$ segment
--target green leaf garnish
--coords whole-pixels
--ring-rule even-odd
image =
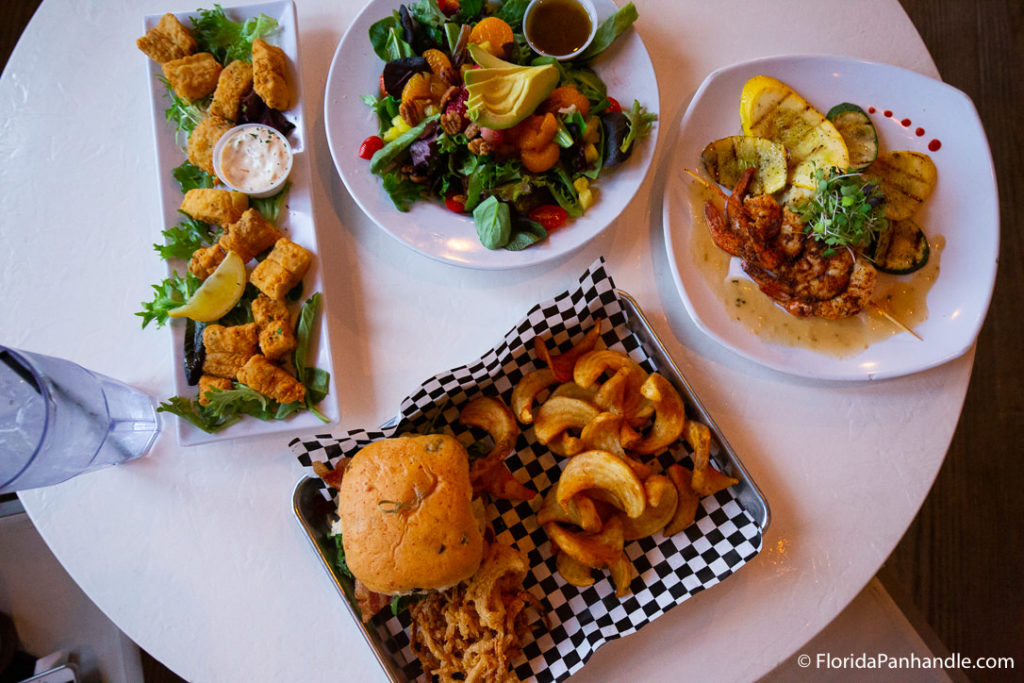
[[[838,248],[852,247],[861,249],[871,244],[888,225],[885,215],[885,198],[878,185],[861,173],[851,172],[832,167],[826,175],[825,169],[817,168],[812,172],[816,187],[814,196],[798,204],[793,208],[806,225],[806,232],[826,246],[825,256],[829,256]]]

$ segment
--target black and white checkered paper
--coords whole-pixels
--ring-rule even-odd
[[[525,428],[519,439],[517,451],[505,460],[514,477],[541,494],[525,502],[495,501],[488,506],[489,519],[499,540],[512,544],[528,555],[531,570],[523,585],[548,607],[548,629],[541,627],[515,664],[515,672],[521,680],[561,681],[580,669],[595,650],[609,640],[629,635],[695,594],[725,579],[761,551],[762,530],[729,489],[702,499],[694,525],[669,539],[660,534],[627,543],[625,550],[636,570],[628,597],[616,598],[608,572],[588,588],[570,586],[557,573],[551,546],[535,515],[547,490],[557,481],[565,461],[537,442],[531,429]],[[601,258],[579,278],[579,286],[533,307],[522,321],[506,334],[499,344],[476,361],[429,378],[404,400],[393,427],[292,440],[290,446],[303,466],[311,466],[313,459],[335,464],[371,442],[405,432],[446,427],[467,445],[480,437],[457,422],[461,406],[478,395],[498,395],[508,403],[513,386],[526,374],[544,365],[533,353],[533,337],[544,336],[564,353],[601,317],[603,345],[626,352],[648,371],[657,371],[636,336],[627,328],[624,308]],[[409,646],[407,610],[395,618],[386,608],[371,621],[388,644],[388,653],[411,681],[424,675]],[[676,462],[693,467],[685,443],[658,457],[664,467]]]

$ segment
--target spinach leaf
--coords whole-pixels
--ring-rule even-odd
[[[512,232],[509,242],[503,247],[507,250],[512,251],[518,251],[526,248],[546,238],[548,234],[541,224],[520,215],[513,217]]]
[[[633,3],[629,2],[605,20],[598,28],[594,38],[589,47],[574,60],[587,61],[594,58],[610,46],[618,36],[633,24],[638,17],[638,13]]]
[[[461,24],[470,23],[476,20],[482,11],[486,0],[460,0],[459,11],[452,17],[452,21],[456,24]]]
[[[524,15],[530,0],[506,0],[502,5],[495,15],[513,27],[518,27],[522,26]]]
[[[296,371],[296,378],[306,387],[305,406],[325,423],[329,420],[316,410],[315,406],[325,398],[328,392],[330,373],[324,370],[308,364],[308,357],[311,349],[313,328],[320,314],[322,296],[318,293],[314,293],[302,306],[296,325],[296,335],[297,345],[293,355],[293,361]]]
[[[368,32],[371,45],[379,58],[386,62],[403,57],[415,56],[414,50],[404,39],[404,34],[398,12],[394,11],[392,15],[378,21],[371,25]]]
[[[485,248],[492,249],[498,249],[503,247],[508,243],[511,236],[511,222],[509,206],[496,198],[498,197],[491,196],[478,205],[473,211],[474,222],[479,239]]]

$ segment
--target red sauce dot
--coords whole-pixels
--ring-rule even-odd
[[[911,121],[909,118],[905,118],[900,122],[903,127],[908,127],[911,125]]]
[[[919,127],[915,130],[915,134],[919,137],[923,136],[925,134],[925,130],[923,128]]]
[[[883,113],[884,116],[888,118],[891,118],[892,116],[892,111],[890,110],[885,110]]]
[[[929,151],[933,152],[938,151],[941,147],[942,143],[937,139],[934,139],[929,142],[928,147]]]
[[[876,109],[873,107],[869,107],[868,112],[868,113],[872,114],[876,113]]]

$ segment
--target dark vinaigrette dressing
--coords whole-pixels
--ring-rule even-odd
[[[544,0],[536,5],[527,20],[525,30],[535,47],[547,54],[557,56],[572,54],[583,46],[590,34],[592,26],[588,12],[574,0]]]

